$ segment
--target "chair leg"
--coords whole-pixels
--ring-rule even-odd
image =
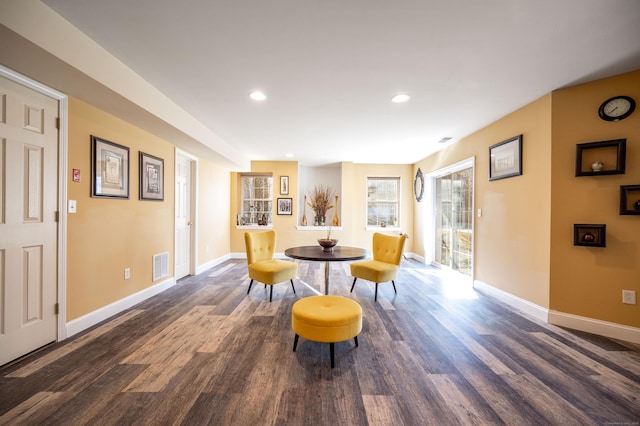
[[[358,337],[356,336],[354,337],[355,345],[357,348],[358,346]]]
[[[273,285],[271,285],[270,288],[270,295],[269,299],[270,303],[272,301]]]
[[[249,294],[252,284],[254,280],[252,279],[251,279],[247,293],[248,294]]]
[[[350,292],[353,292],[354,287],[357,279],[357,277],[355,278],[354,279]]]
[[[295,334],[294,340],[293,351],[295,352],[296,350],[299,338],[299,335],[297,334]]]
[[[291,283],[294,294],[296,293],[294,285],[292,278],[291,281],[290,279]]]
[[[331,364],[331,368],[334,368],[335,364],[334,358],[334,347],[335,345],[332,341],[330,344],[330,354]]]
[[[395,283],[393,279],[392,282],[394,290],[394,293],[397,293]]]
[[[375,292],[374,301],[377,301],[378,287],[378,283],[375,283]]]

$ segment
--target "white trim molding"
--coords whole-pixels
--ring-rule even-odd
[[[196,267],[196,275],[200,274],[214,267],[219,265],[228,260],[232,258],[231,254],[227,254],[227,255],[217,258],[205,263],[200,265]]]
[[[640,344],[640,328],[637,328],[610,322],[569,314],[552,310],[549,313],[549,323],[554,325],[595,334],[606,337],[625,341],[633,343]]]
[[[170,288],[176,284],[175,279],[172,277],[168,279],[117,301],[87,314],[83,316],[66,323],[66,331],[67,337],[72,336],[89,328],[133,306]]]
[[[489,285],[476,279],[473,284],[475,289],[504,303],[514,308],[524,312],[546,323],[558,326],[590,333],[606,337],[633,343],[640,344],[640,328],[632,327],[615,323],[575,315],[547,309]]]
[[[544,322],[548,322],[549,310],[526,300],[518,297],[478,280],[474,280],[474,288],[482,293],[492,297],[501,301],[512,307],[522,311]]]

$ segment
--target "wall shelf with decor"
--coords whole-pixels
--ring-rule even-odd
[[[575,176],[592,176],[621,174],[625,174],[626,156],[626,139],[613,140],[578,144],[576,148],[576,165]]]
[[[574,246],[606,247],[606,224],[574,224]]]
[[[640,185],[625,185],[620,187],[620,215],[640,215]]]

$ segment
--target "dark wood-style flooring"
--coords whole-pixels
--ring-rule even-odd
[[[390,283],[380,285],[377,304],[373,300],[373,283],[359,280],[352,294],[347,262],[331,264],[331,293],[354,298],[363,308],[363,329],[356,349],[352,340],[336,344],[336,368],[330,369],[328,345],[301,339],[296,352],[292,352],[291,307],[297,299],[315,294],[303,282],[321,290],[325,264],[300,261],[295,296],[289,283],[276,285],[271,304],[263,285],[255,283],[249,296],[245,260],[231,260],[202,274],[180,280],[176,286],[83,333],[0,369],[0,424],[59,425],[397,425],[573,425],[640,424],[640,353],[637,346],[543,324],[445,277],[444,271],[409,260],[403,261],[395,295]]]

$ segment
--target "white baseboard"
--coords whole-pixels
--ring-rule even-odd
[[[495,298],[534,317],[544,322],[548,322],[549,310],[526,300],[518,297],[489,285],[479,280],[474,280],[474,288],[479,291]]]
[[[549,313],[549,323],[559,326],[586,332],[633,343],[640,344],[640,328],[633,327],[574,315],[551,310]]]
[[[212,260],[204,264],[197,266],[195,274],[197,275],[208,270],[209,269],[222,263],[232,258],[232,254],[228,254],[226,255]]]
[[[565,313],[547,309],[491,286],[476,279],[474,282],[474,288],[483,293],[493,297],[542,321],[550,324],[594,334],[606,337],[625,341],[633,343],[640,343],[640,328],[633,327]]]
[[[172,277],[168,279],[124,298],[113,303],[66,323],[66,338],[70,337],[95,325],[149,298],[158,294],[175,285],[175,279]]]

